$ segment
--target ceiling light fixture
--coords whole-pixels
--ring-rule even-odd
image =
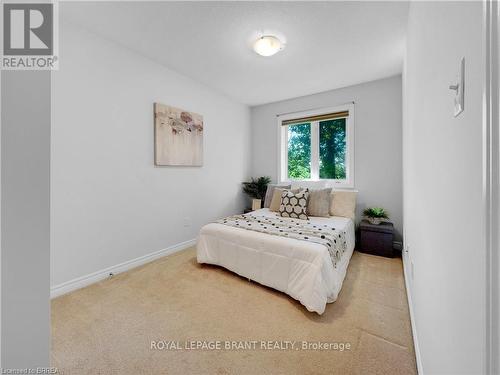
[[[270,35],[265,35],[256,40],[253,46],[254,51],[258,54],[266,57],[271,56],[282,50],[285,46],[277,37]]]

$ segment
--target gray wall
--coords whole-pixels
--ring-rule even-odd
[[[276,115],[286,113],[318,108],[335,106],[355,101],[355,189],[359,190],[357,217],[361,217],[362,210],[368,206],[382,206],[388,210],[397,230],[399,239],[402,232],[402,101],[401,75],[389,78],[280,102],[252,107],[252,153],[253,159],[252,172],[254,176],[268,175],[277,180],[277,124]]]
[[[52,246],[51,251],[51,285],[55,286],[196,238],[201,226],[220,217],[242,212],[246,199],[241,190],[241,182],[246,180],[250,173],[250,112],[247,106],[237,103],[194,81],[104,38],[62,22],[60,32],[60,70],[53,72],[53,105],[51,183]],[[204,158],[202,167],[154,167],[153,102],[159,102],[199,113],[204,116]]]
[[[412,2],[410,6],[406,63],[404,85],[404,125],[403,129],[404,169],[405,258],[409,287],[408,293],[412,300],[417,354],[420,359],[421,374],[485,374],[486,324],[486,257],[484,227],[485,208],[483,198],[483,81],[485,73],[483,43],[483,11],[481,2]],[[465,111],[456,118],[453,114],[453,92],[447,87],[456,81],[460,59],[465,56]]]
[[[1,98],[2,105],[1,154],[1,326],[1,362],[3,368],[26,368],[45,367],[49,365],[50,338],[49,271],[50,208],[49,204],[50,128],[51,111],[50,102],[50,72],[14,71],[2,71]]]

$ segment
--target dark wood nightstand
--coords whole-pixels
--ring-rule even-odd
[[[360,233],[359,238],[360,238],[358,250],[365,253],[388,257],[394,257],[393,243],[394,229],[392,222],[384,222],[378,225],[372,224],[365,220],[360,222],[359,231]]]

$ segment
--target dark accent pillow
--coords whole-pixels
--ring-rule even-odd
[[[299,219],[308,220],[307,211],[307,203],[309,195],[308,188],[295,193],[291,191],[283,191],[281,198],[281,202],[279,212],[280,216],[285,217],[295,218]]]
[[[264,203],[264,208],[269,208],[271,204],[275,188],[286,189],[290,189],[291,187],[291,185],[285,185],[273,184],[269,184],[267,188]]]

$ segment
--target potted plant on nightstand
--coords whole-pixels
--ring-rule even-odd
[[[363,213],[364,214],[364,218],[372,224],[377,225],[384,221],[388,220],[388,215],[384,208],[377,207],[373,207],[369,208],[366,208]]]
[[[243,191],[253,199],[252,204],[252,210],[254,210],[262,208],[263,203],[266,193],[268,184],[271,182],[271,177],[263,176],[258,178],[252,178],[250,182],[243,182]]]

